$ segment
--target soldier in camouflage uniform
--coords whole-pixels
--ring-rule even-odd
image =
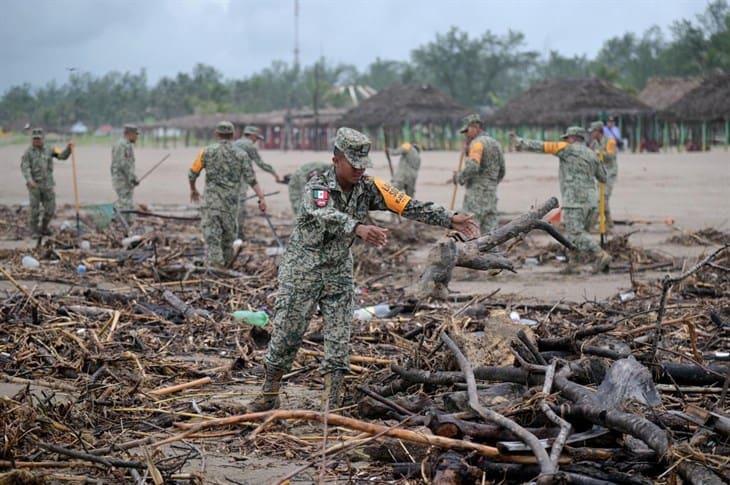
[[[251,185],[258,198],[258,205],[261,212],[267,211],[264,195],[256,180],[251,163],[244,151],[235,149],[231,143],[234,131],[232,123],[224,121],[219,123],[216,128],[216,135],[218,142],[208,146],[200,151],[189,172],[190,198],[192,202],[198,202],[200,198],[195,183],[202,170],[206,170],[204,202],[202,209],[202,230],[207,248],[207,262],[210,266],[225,267],[231,262],[233,254],[232,244],[236,237],[237,229],[238,200],[242,180]]]
[[[394,150],[389,150],[389,154],[401,156],[393,179],[393,186],[403,191],[408,195],[412,197],[414,196],[417,177],[421,162],[420,149],[418,145],[405,142],[398,148]]]
[[[575,245],[579,255],[585,255],[594,260],[596,271],[606,270],[611,259],[590,236],[586,231],[596,208],[597,194],[596,181],[606,182],[605,170],[593,152],[585,144],[586,135],[584,128],[573,126],[567,129],[560,142],[547,142],[523,139],[512,134],[516,149],[556,155],[560,160],[559,179],[562,202],[563,219],[567,238]],[[572,257],[571,264],[575,262],[576,257]]]
[[[366,223],[369,210],[387,210],[418,221],[460,231],[471,237],[477,234],[476,224],[470,216],[454,213],[433,203],[416,201],[382,180],[364,176],[365,169],[371,165],[369,154],[371,142],[364,134],[349,128],[339,128],[334,143],[333,166],[322,174],[313,176],[306,184],[300,212],[279,269],[279,293],[276,301],[272,335],[265,360],[265,380],[262,392],[249,407],[250,411],[266,410],[278,406],[278,394],[283,374],[291,368],[310,319],[318,306],[324,318],[324,357],[325,391],[323,396],[331,409],[339,406],[345,371],[349,372],[349,346],[354,297],[353,262],[350,248],[356,238],[379,247],[387,243],[388,230]]]
[[[245,151],[249,159],[264,171],[274,176],[277,182],[282,182],[282,179],[271,165],[263,161],[259,154],[256,144],[259,140],[263,140],[264,138],[258,127],[249,125],[244,128],[241,138],[233,142],[235,148]],[[246,216],[245,201],[247,194],[249,184],[242,180],[239,202],[239,213],[238,217],[239,231],[239,237],[243,238],[244,228]]]
[[[605,188],[605,211],[607,228],[613,226],[609,202],[618,173],[617,160],[617,153],[618,149],[616,139],[604,136],[604,125],[602,121],[597,121],[590,124],[590,141],[589,146],[597,155],[599,160],[603,165],[605,169],[607,177]]]
[[[301,200],[304,194],[304,188],[308,180],[315,175],[320,175],[332,166],[332,163],[314,162],[310,162],[299,167],[290,177],[288,183],[288,190],[291,206],[295,217],[299,215],[301,211],[300,208]]]
[[[112,184],[117,196],[115,207],[120,211],[133,209],[133,188],[139,184],[135,174],[135,166],[134,145],[138,137],[138,128],[133,125],[125,125],[123,135],[112,148],[112,157],[111,168]],[[124,216],[126,220],[130,220],[132,216],[128,214]]]
[[[483,125],[479,115],[473,114],[464,118],[462,127],[460,131],[465,134],[466,140],[465,149],[465,161],[463,170],[454,174],[454,182],[466,187],[463,203],[463,211],[474,214],[480,226],[481,233],[485,234],[496,228],[498,223],[497,212],[497,186],[503,179],[505,175],[505,163],[502,150],[498,142],[483,132]]]
[[[64,160],[68,159],[73,149],[73,143],[69,143],[63,151],[55,147],[45,147],[44,142],[44,134],[41,128],[32,129],[32,144],[24,153],[21,159],[21,170],[29,192],[30,218],[30,227],[34,237],[41,235],[50,235],[49,224],[55,213],[55,183],[53,173],[53,158]]]

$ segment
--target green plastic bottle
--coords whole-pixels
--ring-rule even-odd
[[[269,319],[268,314],[263,311],[250,311],[240,310],[232,313],[232,315],[236,320],[244,322],[248,324],[260,327],[264,327],[268,323]]]

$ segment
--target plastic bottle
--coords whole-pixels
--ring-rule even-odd
[[[121,240],[122,246],[126,249],[128,249],[137,243],[142,240],[142,236],[138,235],[134,235],[134,236],[127,237]]]
[[[21,262],[23,267],[29,269],[34,269],[39,268],[40,264],[38,260],[31,256],[26,255],[25,257],[24,255]]]
[[[358,320],[367,321],[371,320],[373,317],[382,318],[388,316],[391,310],[389,304],[385,303],[366,307],[355,310],[353,317]]]
[[[81,264],[79,264],[76,269],[77,274],[80,276],[82,276],[86,274],[87,269],[85,265]]]
[[[250,311],[240,310],[232,313],[232,315],[236,320],[244,322],[248,324],[260,327],[264,327],[268,323],[269,319],[268,314],[263,311]]]

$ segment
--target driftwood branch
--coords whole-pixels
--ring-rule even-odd
[[[652,360],[655,360],[658,347],[662,337],[662,323],[666,309],[666,305],[669,292],[673,286],[692,275],[711,262],[721,253],[730,246],[726,245],[718,249],[686,271],[677,276],[671,277],[667,274],[662,281],[662,291],[659,309],[657,313],[656,325],[653,338],[652,349]]]
[[[514,270],[510,261],[503,256],[488,252],[501,244],[536,229],[545,231],[569,249],[573,247],[554,227],[541,219],[551,210],[558,206],[558,200],[553,197],[535,209],[520,216],[510,222],[479,238],[465,242],[458,241],[452,237],[443,237],[430,250],[425,267],[417,284],[408,291],[416,299],[430,298],[445,299],[448,294],[448,286],[455,266],[478,270],[499,269]]]
[[[556,472],[556,468],[537,437],[512,420],[494,411],[483,406],[479,401],[474,373],[471,364],[453,340],[445,332],[440,335],[442,340],[455,356],[466,378],[470,406],[484,419],[495,423],[509,430],[530,447],[537,460],[541,470],[541,476],[538,483],[552,483],[553,476]]]

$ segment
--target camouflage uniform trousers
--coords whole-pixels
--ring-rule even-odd
[[[133,210],[134,206],[133,201],[133,194],[134,186],[124,182],[113,182],[113,187],[117,195],[117,199],[114,204],[115,208],[119,211],[128,210]],[[122,214],[126,221],[132,221],[132,214]]]
[[[487,234],[496,228],[498,224],[497,201],[496,187],[491,187],[487,190],[468,190],[464,196],[463,211],[467,213],[472,214],[479,225],[481,234]]]
[[[324,360],[321,371],[325,374],[335,370],[349,371],[349,351],[354,299],[354,288],[351,276],[344,274],[334,276],[329,274],[315,276],[311,275],[298,275],[290,270],[288,265],[282,264],[279,271],[279,294],[276,300],[272,334],[265,359],[267,364],[286,372],[290,370],[310,321],[318,305],[324,321]]]
[[[575,246],[577,251],[580,256],[586,256],[585,260],[589,260],[594,256],[600,252],[600,248],[596,241],[588,234],[587,228],[595,216],[596,208],[592,206],[587,206],[579,207],[563,207],[563,222],[566,234],[566,238]]]
[[[56,208],[55,191],[53,187],[46,187],[38,186],[29,190],[29,205],[30,213],[29,222],[31,230],[36,234],[41,229],[47,228],[55,213]],[[39,229],[39,218],[41,225]]]
[[[208,265],[216,267],[225,267],[231,260],[233,256],[233,250],[232,245],[236,237],[237,231],[236,211],[227,211],[203,209],[202,226],[201,228],[207,248],[207,252],[206,256]]]

